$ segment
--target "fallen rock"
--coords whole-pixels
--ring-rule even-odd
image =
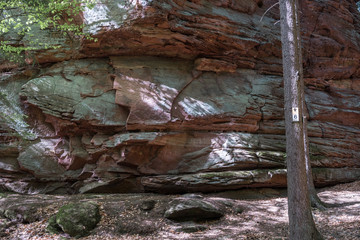
[[[13,203],[3,204],[0,207],[0,216],[5,218],[13,222],[27,223],[31,223],[40,220],[41,218],[40,212],[37,210],[45,205],[44,204],[35,202],[31,203],[17,203],[11,202]]]
[[[178,198],[169,203],[169,209],[166,211],[164,216],[169,219],[177,221],[197,221],[215,219],[219,219],[224,215],[224,211],[220,208],[214,204],[202,199],[196,198]]]
[[[116,225],[116,229],[117,233],[121,234],[142,235],[147,235],[152,234],[157,231],[158,231],[159,227],[159,224],[150,219],[146,220],[142,219],[139,217],[134,217],[130,219],[123,219],[117,222]]]
[[[65,205],[61,207],[56,215],[49,219],[47,230],[52,233],[58,233],[62,231],[68,234],[72,237],[79,238],[88,235],[91,230],[95,228],[101,217],[100,214],[98,205],[92,202],[85,202],[81,203],[72,203]]]

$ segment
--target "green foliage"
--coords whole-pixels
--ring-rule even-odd
[[[85,25],[76,23],[75,18],[77,16],[86,8],[92,8],[97,0],[23,0],[19,1],[7,0],[0,0],[0,51],[6,58],[10,57],[14,54],[19,55],[25,51],[33,51],[41,49],[47,49],[51,48],[55,49],[61,46],[50,44],[41,39],[37,39],[32,32],[32,29],[36,28],[40,28],[40,30],[50,29],[61,32],[65,35],[76,37],[84,37],[90,40],[96,40],[88,34],[84,34],[82,30]],[[26,35],[26,39],[32,39],[28,42],[20,42]]]
[[[97,41],[88,34],[84,34],[82,30],[84,25],[76,22],[76,17],[87,8],[93,8],[97,0],[17,0],[0,0],[0,61],[5,59],[13,62],[24,63],[25,58],[31,58],[34,51],[44,49],[55,49],[60,48],[59,42],[55,41],[49,42],[49,39],[45,39],[40,36],[36,36],[35,32],[46,30],[52,32],[57,32],[65,35],[71,38],[83,37],[87,39]],[[26,115],[23,114],[22,110],[18,108],[10,95],[1,89],[0,90],[0,125],[8,131],[22,139],[31,140],[36,138],[36,134],[33,133],[26,121]]]

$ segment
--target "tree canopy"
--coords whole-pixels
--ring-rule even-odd
[[[19,1],[7,0],[0,0],[0,48],[1,54],[8,60],[14,60],[14,52],[16,56],[25,51],[32,51],[41,49],[58,48],[58,45],[47,42],[35,35],[32,30],[35,28],[40,28],[40,30],[51,29],[61,32],[66,35],[86,37],[88,39],[94,39],[88,34],[84,34],[82,30],[84,25],[75,22],[75,17],[79,15],[86,7],[91,8],[95,5],[95,0],[24,0]]]

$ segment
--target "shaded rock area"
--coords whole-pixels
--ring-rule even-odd
[[[1,210],[0,208],[1,213],[4,217],[10,221],[14,222],[29,223],[35,222],[41,219],[41,217],[38,212],[38,209],[45,206],[45,205],[40,202],[32,203],[23,202],[21,203],[10,203],[7,205],[2,205]]]
[[[6,240],[22,239],[41,240],[51,240],[76,239],[62,232],[55,234],[49,232],[49,223],[57,221],[53,218],[63,206],[76,205],[90,202],[99,206],[101,219],[94,229],[90,231],[89,235],[79,238],[83,240],[116,240],[120,239],[137,240],[202,239],[286,239],[288,235],[287,199],[285,190],[265,188],[252,188],[254,189],[238,190],[208,194],[165,195],[144,193],[132,194],[98,194],[60,195],[38,195],[2,194],[0,200],[0,209],[19,205],[23,202],[32,207],[37,211],[29,210],[37,215],[39,220],[29,223],[25,223],[20,220],[12,220],[0,212],[0,238]],[[319,197],[324,201],[335,206],[324,210],[313,209],[316,226],[326,239],[359,239],[358,225],[359,221],[360,193],[360,181],[339,185],[329,188],[319,189]],[[185,205],[195,201],[210,204],[217,209],[221,209],[222,218],[199,221],[198,216],[193,216],[184,222],[170,220],[165,217],[167,211],[172,208],[175,201],[180,202]],[[142,209],[151,202],[151,209]],[[57,227],[55,230],[62,230]]]
[[[165,193],[210,192],[255,187],[286,187],[283,89],[280,32],[278,8],[273,8],[262,17],[265,11],[275,3],[271,0],[231,1],[188,1],[174,0],[152,1],[127,1],[117,0],[97,4],[92,10],[86,10],[78,20],[85,24],[84,30],[97,38],[97,42],[60,36],[52,39],[55,32],[39,31],[38,35],[55,42],[60,48],[35,52],[37,67],[22,67],[0,60],[0,186],[2,190],[28,194],[45,193],[121,193],[152,192]],[[360,16],[354,1],[304,1],[301,10],[306,102],[311,161],[316,186],[322,186],[358,180],[360,176],[360,34]],[[1,36],[23,45],[27,44],[27,39],[17,39],[15,35]]]
[[[103,194],[59,195],[22,195],[9,193],[0,195],[0,209],[7,209],[0,211],[0,222],[6,225],[7,229],[0,229],[0,236],[4,237],[11,236],[8,230],[21,224],[46,223],[42,231],[53,238],[62,237],[78,238],[98,234],[113,234],[114,239],[124,237],[129,234],[145,237],[151,235],[156,234],[169,224],[173,226],[174,232],[189,233],[203,231],[209,228],[208,222],[219,222],[219,219],[227,214],[239,213],[247,208],[235,199],[227,198],[219,195],[187,194],[181,196],[177,195],[135,194]],[[25,216],[33,214],[32,220],[26,222],[21,218],[6,213],[19,208],[18,216]],[[259,190],[255,190],[251,192],[257,199],[265,196]],[[238,197],[246,198],[252,194],[245,192],[237,192]],[[277,196],[283,195],[285,191],[275,191]]]

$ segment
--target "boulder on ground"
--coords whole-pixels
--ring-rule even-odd
[[[72,237],[79,238],[88,235],[91,230],[95,228],[101,217],[100,214],[98,205],[92,202],[84,202],[80,203],[72,203],[62,206],[54,217],[50,218],[48,223],[47,230],[51,233],[58,233],[62,231],[68,234]]]
[[[12,221],[24,223],[30,223],[35,222],[41,219],[41,216],[39,211],[37,210],[42,207],[43,207],[43,204],[34,202],[32,203],[20,203],[22,204],[16,203],[2,204],[0,207],[0,216]]]
[[[169,219],[177,221],[199,221],[206,220],[217,219],[221,218],[224,214],[223,209],[210,202],[200,198],[177,198],[170,202],[169,207],[164,216]]]

